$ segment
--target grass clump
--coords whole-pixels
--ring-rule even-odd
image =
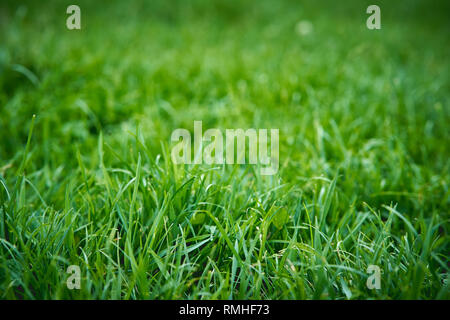
[[[439,1],[380,2],[383,29],[372,32],[365,27],[365,1],[334,2],[260,1],[193,1],[113,2],[106,7],[81,0],[82,30],[70,31],[65,28],[65,5],[52,0],[43,4],[7,2],[0,4],[0,113],[0,298],[9,299],[448,299],[449,145],[449,81],[448,2]],[[280,128],[280,169],[275,176],[261,176],[256,166],[175,166],[170,159],[170,133],[177,128],[192,129],[194,120],[202,120],[205,128]],[[69,290],[66,285],[68,265],[79,265],[82,273],[81,290]],[[381,289],[371,291],[366,285],[368,265],[378,265],[381,270]],[[298,33],[300,22],[310,27]]]

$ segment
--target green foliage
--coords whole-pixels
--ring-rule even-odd
[[[70,31],[65,28],[67,3],[56,1],[34,2],[1,1],[0,13],[0,299],[433,299],[449,299],[448,277],[449,167],[449,35],[448,1],[380,1],[382,30],[370,31],[365,26],[367,1],[195,1],[108,1],[108,6],[95,1],[80,1],[83,29]],[[280,170],[275,176],[261,176],[257,167],[250,165],[222,166],[174,165],[170,158],[170,133],[177,128],[192,130],[194,120],[203,120],[203,128],[280,128]],[[368,264],[381,267],[381,290],[369,290],[366,286]],[[81,290],[67,290],[67,266],[81,266]],[[309,34],[297,33],[297,23],[307,19],[313,27]]]

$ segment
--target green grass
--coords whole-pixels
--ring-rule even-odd
[[[43,3],[2,1],[0,10],[0,299],[449,299],[449,168],[450,78],[448,1],[376,1],[381,8],[382,30],[370,31],[365,27],[366,7],[374,1],[247,1],[191,1],[120,2],[103,5],[89,1],[78,1],[82,14],[82,31],[70,31],[65,28],[66,7],[73,2],[53,1]],[[249,165],[174,165],[170,158],[170,133],[178,127],[192,130],[194,120],[203,120],[203,128],[280,128],[280,170],[275,176],[261,176],[257,167]],[[370,263],[381,267],[381,290],[368,290],[366,269]],[[67,290],[67,266],[79,265],[82,273],[81,290]],[[298,35],[295,25],[303,19],[314,25],[311,34]]]

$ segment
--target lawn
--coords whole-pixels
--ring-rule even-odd
[[[450,139],[450,25],[448,1],[252,1],[248,0],[81,1],[1,1],[0,13],[0,299],[449,299]],[[204,129],[254,128],[279,129],[279,169],[275,175],[262,175],[257,165],[174,164],[171,158],[171,133],[179,127],[192,131],[196,120],[202,121]],[[76,3],[81,8],[81,30],[66,29],[66,7]],[[381,30],[368,30],[366,8],[373,3],[381,8]],[[68,289],[69,265],[81,268],[80,289]],[[367,287],[370,264],[380,268],[380,289]]]

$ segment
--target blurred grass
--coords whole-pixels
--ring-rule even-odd
[[[283,299],[450,298],[444,280],[448,277],[449,165],[449,3],[445,1],[379,1],[383,29],[370,32],[365,25],[368,1],[324,2],[309,1],[162,1],[104,2],[81,1],[82,31],[68,31],[65,26],[67,2],[3,1],[0,5],[0,214],[0,298],[155,298],[164,299],[241,298]],[[202,120],[204,128],[279,128],[281,168],[275,177],[262,177],[254,166],[178,167],[170,162],[170,133],[177,128],[193,128],[193,120]],[[72,264],[80,265],[83,273],[81,291],[67,290],[65,269]],[[382,270],[382,290],[366,289],[366,267],[376,263]],[[297,30],[300,20],[312,23],[312,32],[302,36]],[[26,146],[34,113],[34,129]],[[288,213],[288,221],[279,218]]]

